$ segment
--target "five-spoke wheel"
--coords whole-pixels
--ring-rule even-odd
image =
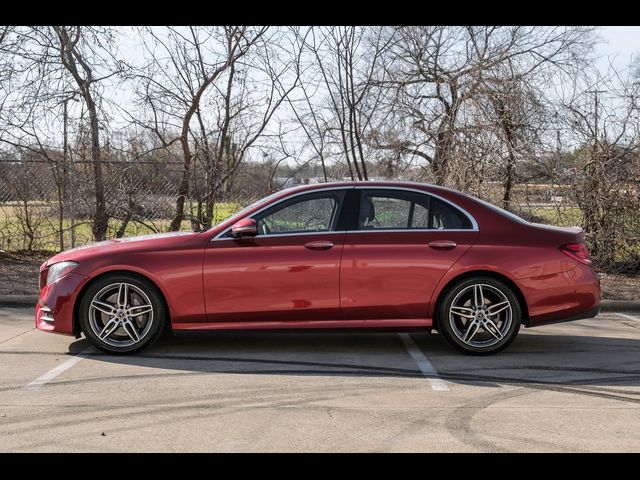
[[[155,341],[161,332],[166,314],[162,300],[155,287],[142,278],[127,274],[104,276],[89,287],[82,300],[80,310],[80,321],[83,332],[94,345],[103,350],[112,353],[130,353],[146,347]]]
[[[518,332],[521,320],[521,311],[518,299],[513,292],[506,284],[490,277],[473,277],[464,280],[453,286],[447,293],[442,301],[438,315],[438,328],[447,340],[462,351],[473,354],[485,354],[494,353],[503,349],[514,339]]]

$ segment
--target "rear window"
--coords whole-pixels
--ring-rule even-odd
[[[482,200],[478,198],[472,197],[475,201],[479,202],[500,215],[511,219],[518,222],[525,224],[530,224],[530,222],[519,216],[514,213],[497,206],[486,201]]]

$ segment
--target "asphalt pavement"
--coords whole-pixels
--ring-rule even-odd
[[[490,357],[469,357],[452,350],[438,334],[419,333],[317,332],[239,332],[189,333],[164,338],[147,351],[131,356],[110,356],[93,349],[86,340],[35,331],[31,308],[0,307],[0,452],[48,451],[181,452],[282,452],[581,452],[640,451],[640,313],[607,311],[592,319],[525,329],[506,351]]]

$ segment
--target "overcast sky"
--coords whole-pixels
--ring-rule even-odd
[[[608,58],[611,58],[616,67],[623,67],[627,66],[634,55],[636,56],[640,55],[640,26],[605,26],[601,28],[601,35],[604,42],[596,48],[597,54],[602,56],[599,60],[599,66],[601,71],[606,71],[609,63]]]

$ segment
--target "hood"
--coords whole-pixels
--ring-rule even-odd
[[[102,254],[119,251],[144,250],[171,246],[177,242],[182,242],[188,237],[192,238],[199,233],[193,232],[178,231],[180,232],[172,232],[151,234],[131,237],[126,237],[92,243],[64,251],[48,259],[43,265],[43,267],[62,261],[69,260],[78,261],[90,256],[97,254]]]

